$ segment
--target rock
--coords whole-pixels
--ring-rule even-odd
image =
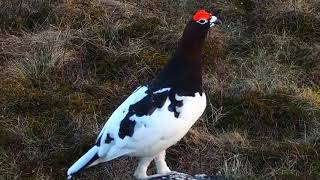
[[[225,177],[221,176],[209,176],[204,174],[196,175],[194,176],[178,172],[173,172],[171,173],[166,175],[156,176],[151,177],[146,180],[229,180]]]

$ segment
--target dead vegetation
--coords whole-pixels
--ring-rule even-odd
[[[221,174],[236,179],[319,179],[320,170],[319,141],[320,133],[320,5],[316,0],[277,1],[257,0],[195,1],[126,1],[96,0],[90,1],[72,0],[66,1],[42,0],[12,1],[6,0],[0,2],[0,145],[0,177],[6,179],[64,179],[67,168],[89,148],[108,116],[130,93],[138,84],[143,83],[154,77],[171,55],[190,15],[200,8],[204,8],[210,11],[221,9],[225,23],[210,32],[203,54],[205,65],[204,81],[209,104],[203,117],[186,137],[168,151],[168,161],[173,170],[189,173]],[[80,175],[80,179],[130,179],[136,162],[130,158],[126,157],[89,169]]]

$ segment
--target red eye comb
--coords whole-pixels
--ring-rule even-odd
[[[196,21],[200,20],[201,19],[207,19],[208,20],[212,15],[212,14],[207,12],[203,9],[202,9],[195,13],[194,17],[193,15],[193,20]]]

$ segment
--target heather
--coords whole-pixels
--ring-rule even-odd
[[[0,177],[4,179],[65,179],[66,170],[75,161],[93,144],[98,133],[107,119],[115,109],[137,86],[153,78],[161,69],[173,52],[185,26],[192,14],[200,8],[213,12],[222,9],[223,24],[210,30],[202,55],[204,75],[203,80],[208,102],[205,113],[182,140],[168,150],[167,160],[170,167],[175,170],[191,174],[219,174],[236,179],[318,179],[320,174],[320,3],[316,0],[254,0],[156,1],[66,0],[5,0],[0,2],[0,169]],[[136,158],[125,157],[88,169],[79,176],[80,179],[130,179],[137,164]]]

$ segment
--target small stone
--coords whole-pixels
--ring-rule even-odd
[[[225,177],[221,176],[209,176],[205,174],[201,174],[195,175],[194,176],[178,172],[172,172],[172,173],[165,175],[156,175],[149,178],[146,180],[229,180]]]

